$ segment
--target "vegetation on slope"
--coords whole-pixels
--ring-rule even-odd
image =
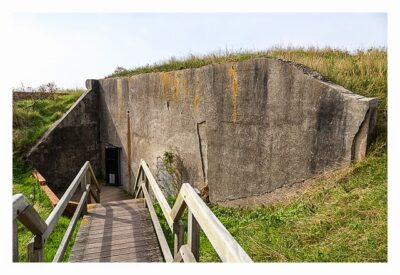
[[[237,61],[257,57],[275,57],[301,63],[320,73],[332,81],[358,94],[379,99],[378,118],[375,137],[370,147],[366,159],[347,168],[330,173],[309,185],[303,193],[292,200],[254,208],[232,208],[210,205],[212,210],[254,261],[265,262],[285,261],[294,262],[387,262],[387,106],[387,54],[385,49],[372,49],[351,54],[343,51],[330,49],[273,49],[265,52],[249,53],[237,53],[222,55],[210,55],[203,57],[192,56],[182,60],[171,60],[165,63],[126,71],[114,76],[133,75],[139,73],[165,71],[203,66],[208,64]],[[205,261],[218,261],[218,257],[203,233],[201,237],[200,260]],[[160,211],[159,214],[171,248],[173,239]]]
[[[46,219],[53,209],[50,202],[32,175],[32,168],[25,162],[24,157],[29,150],[37,141],[51,126],[59,118],[68,110],[81,94],[79,91],[65,95],[57,95],[55,92],[54,96],[41,99],[28,99],[14,100],[13,105],[13,194],[22,193],[35,208],[43,219]],[[49,240],[46,241],[45,250],[45,261],[52,261],[61,240],[69,223],[69,219],[62,216],[59,222]],[[18,227],[19,233],[19,243],[20,261],[27,261],[27,244],[33,236],[21,223]]]

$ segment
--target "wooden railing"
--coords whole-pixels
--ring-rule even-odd
[[[200,254],[200,230],[202,230],[223,262],[252,262],[251,259],[203,201],[194,188],[187,183],[182,185],[172,209],[169,205],[152,174],[146,162],[141,160],[134,189],[135,191],[135,198],[141,197],[145,197],[145,204],[148,208],[163,255],[166,262],[198,262]],[[153,206],[153,201],[148,191],[150,186],[152,193],[159,205],[168,225],[174,236],[174,250],[172,255],[158,218]],[[188,211],[188,227],[187,244],[184,244],[184,226],[181,219],[186,208]]]
[[[32,205],[26,202],[23,194],[17,194],[13,196],[13,262],[19,261],[18,244],[17,219],[35,235],[28,245],[28,262],[43,262],[43,252],[45,243],[48,239],[58,221],[78,187],[82,189],[83,193],[68,227],[52,262],[61,262],[79,217],[87,212],[87,204],[91,203],[91,195],[99,204],[100,200],[100,187],[90,164],[88,160],[82,167],[56,206],[45,221],[41,218]]]

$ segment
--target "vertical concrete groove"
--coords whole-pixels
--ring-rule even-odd
[[[201,160],[201,164],[203,179],[204,185],[208,184],[207,183],[207,179],[205,157],[208,157],[207,156],[207,149],[203,147],[206,147],[206,144],[203,144],[207,142],[206,138],[207,137],[202,135],[204,135],[203,131],[200,131],[200,127],[204,127],[205,129],[206,121],[201,121],[203,122],[197,123],[197,132],[199,144],[199,151]],[[205,126],[200,126],[200,125],[204,125]]]

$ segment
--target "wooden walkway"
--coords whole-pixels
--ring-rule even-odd
[[[133,197],[129,195],[124,191],[123,190],[121,186],[114,186],[102,184],[100,196],[100,200],[102,203],[114,201],[128,200],[133,198]],[[71,199],[72,202],[78,203],[82,194],[82,190],[77,190]]]
[[[143,199],[133,199],[129,200],[105,202],[88,206],[88,213],[82,220],[69,260],[71,262],[162,262],[163,260],[148,209],[144,207]]]

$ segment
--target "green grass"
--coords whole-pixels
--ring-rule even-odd
[[[78,98],[82,94],[78,92],[74,92],[67,95],[56,95],[52,98],[32,100],[31,99],[17,100],[13,101],[13,194],[22,193],[35,208],[43,219],[46,219],[53,209],[50,202],[32,175],[32,168],[24,161],[24,156],[40,137],[50,128],[52,124],[66,112]],[[54,231],[45,245],[45,261],[52,261],[61,240],[69,224],[69,219],[65,217],[61,217]],[[19,245],[20,261],[27,261],[27,244],[33,236],[22,224],[18,224],[19,240]],[[65,259],[68,259],[70,248],[68,248]],[[72,237],[75,238],[76,231]]]
[[[318,181],[303,195],[289,202],[250,209],[239,209],[211,206],[212,210],[254,261],[267,262],[271,261],[310,262],[383,262],[387,260],[387,214],[386,155],[368,157],[366,161],[343,171],[338,172],[323,180]],[[201,246],[204,251],[202,259],[206,261],[215,261],[216,257],[208,243],[204,241]]]
[[[244,60],[256,57],[276,57],[303,64],[320,73],[332,81],[358,94],[379,99],[378,116],[375,135],[366,159],[347,168],[336,171],[310,184],[304,192],[289,201],[261,207],[245,208],[230,208],[209,204],[210,208],[254,261],[261,262],[387,262],[387,54],[385,49],[371,49],[351,54],[343,51],[331,49],[291,49],[274,49],[261,52],[245,52],[221,54],[213,54],[202,57],[191,56],[182,60],[172,59],[161,64],[156,64],[130,70],[110,77],[135,75],[139,73],[169,71],[202,66],[214,63],[223,63]],[[204,234],[201,233],[200,260],[208,262],[220,261],[214,250]],[[156,209],[171,249],[173,244],[173,238],[157,204]],[[174,199],[169,199],[171,204]]]

